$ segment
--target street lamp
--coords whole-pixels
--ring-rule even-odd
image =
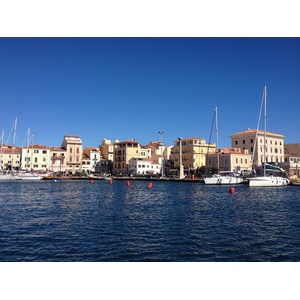
[[[163,153],[162,150],[162,136],[164,132],[165,131],[160,131],[158,132],[160,135],[160,140],[161,156],[162,156],[161,161],[161,176],[164,177],[164,156],[161,154]]]

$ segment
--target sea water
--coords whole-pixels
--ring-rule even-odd
[[[201,262],[237,262],[280,261],[287,262],[300,260],[300,188],[295,186],[264,188],[253,188],[243,184],[235,186],[235,193],[231,194],[228,186],[210,186],[197,182],[171,182],[155,181],[150,189],[147,181],[132,181],[129,187],[124,180],[116,180],[111,184],[107,181],[47,181],[29,182],[14,181],[0,182],[0,261],[21,262]]]

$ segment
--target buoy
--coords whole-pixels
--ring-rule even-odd
[[[192,180],[194,180],[194,174],[192,174],[191,177]]]
[[[152,188],[153,184],[151,182],[148,184],[148,188]]]
[[[91,184],[95,182],[94,181],[92,178],[90,181]]]
[[[229,192],[231,193],[229,194],[234,194],[235,192],[235,191],[234,187],[230,187]]]
[[[130,186],[130,182],[128,180],[126,183],[126,186]]]
[[[109,181],[109,184],[112,184],[113,182],[113,180],[111,178]]]

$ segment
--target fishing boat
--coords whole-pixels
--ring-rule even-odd
[[[223,172],[223,173],[219,171],[219,160],[218,139],[218,110],[216,106],[215,111],[215,119],[216,125],[215,123],[216,129],[216,140],[217,160],[217,164],[218,174],[214,174],[211,176],[204,178],[204,183],[208,185],[228,185],[239,184],[243,182],[243,180],[238,174],[230,172]]]
[[[249,186],[254,187],[275,187],[284,186],[288,185],[289,181],[287,178],[284,178],[280,176],[275,176],[272,174],[267,174],[267,164],[268,163],[263,163],[263,176],[256,176],[249,178],[247,178],[249,182]],[[264,89],[263,94],[264,114],[264,142],[263,161],[265,162],[266,160],[266,127],[267,122],[266,105],[267,87],[265,85]],[[258,132],[258,127],[257,130]]]

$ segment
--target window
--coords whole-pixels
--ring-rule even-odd
[[[34,161],[36,163],[38,163],[38,158],[35,158]]]
[[[245,144],[245,140],[243,140],[243,144]]]
[[[34,150],[35,155],[36,154],[39,153],[39,150]]]
[[[253,139],[251,139],[250,142],[253,143]]]
[[[72,148],[71,149],[70,147],[69,152],[72,153]]]
[[[77,154],[79,154],[79,148],[76,149]]]
[[[238,158],[236,158],[236,163],[238,163]]]
[[[240,161],[242,165],[243,163],[243,159],[241,157]]]
[[[238,141],[236,139],[235,144],[236,145],[238,145]]]
[[[42,151],[43,154],[47,154],[47,151],[45,150]]]

